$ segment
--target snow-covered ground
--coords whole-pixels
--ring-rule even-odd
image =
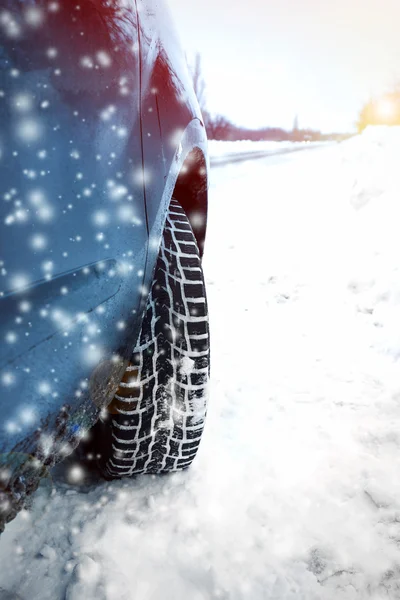
[[[212,330],[212,387],[207,427],[197,460],[190,471],[161,477],[140,477],[132,481],[65,484],[64,476],[79,479],[79,466],[70,465],[47,482],[35,497],[32,511],[20,514],[0,539],[0,588],[15,591],[25,600],[287,600],[400,599],[400,235],[400,204],[400,132],[380,130],[325,148],[221,167],[212,173],[208,243],[205,260]]]
[[[248,140],[227,142],[213,140],[209,142],[209,153],[211,166],[221,166],[231,162],[235,162],[245,160],[256,156],[260,158],[274,154],[279,154],[300,151],[307,149],[314,149],[320,146],[331,144],[333,142],[311,142],[307,141],[303,142],[281,141],[280,142],[270,141],[265,141],[253,142]]]
[[[209,143],[209,151],[210,157],[214,157],[223,156],[228,154],[248,152],[273,151],[308,145],[310,142],[300,142],[282,141],[278,142],[272,141],[265,141],[255,142],[247,140],[239,141],[233,141],[229,142],[223,141],[211,140]]]

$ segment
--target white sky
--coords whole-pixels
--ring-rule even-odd
[[[254,127],[265,126],[292,127],[295,115],[299,115],[299,126],[318,128],[324,131],[345,131],[353,128],[360,107],[370,94],[383,91],[395,81],[400,81],[400,0],[248,0],[239,2],[235,0],[168,0],[183,44],[189,55],[196,51],[201,53],[206,86],[209,111],[224,114],[238,124]]]

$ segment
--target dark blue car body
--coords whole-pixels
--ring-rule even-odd
[[[194,218],[207,213],[207,162],[206,135],[188,70],[164,4],[157,0],[121,0],[110,3],[100,0],[61,0],[57,2],[0,0],[0,462],[1,488],[16,499],[38,484],[31,468],[37,466],[38,474],[72,451],[113,397],[139,333],[144,305],[152,279],[167,209],[173,193],[188,213],[201,249],[205,234],[205,219]]]

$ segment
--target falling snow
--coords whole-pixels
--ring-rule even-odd
[[[22,513],[7,529],[0,542],[0,586],[35,600],[79,600],[83,598],[194,598],[308,600],[359,600],[398,597],[400,555],[398,547],[399,446],[398,311],[398,195],[400,184],[397,162],[400,140],[381,137],[378,145],[368,135],[320,150],[219,167],[211,175],[208,236],[204,263],[208,286],[212,342],[212,385],[207,426],[197,459],[191,470],[166,477],[138,477],[131,481],[97,482],[75,457],[37,493],[28,521]],[[17,415],[8,425],[15,430],[23,426],[23,417]],[[43,439],[43,451],[50,451],[54,441]],[[179,367],[189,374],[193,365],[183,364]],[[383,168],[371,173],[371,162]],[[96,347],[88,341],[89,355]],[[388,185],[388,167],[393,175]]]

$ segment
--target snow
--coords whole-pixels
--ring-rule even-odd
[[[331,144],[333,142],[314,142],[306,141],[302,142],[282,141],[277,142],[273,141],[263,141],[255,142],[248,140],[230,142],[211,140],[209,143],[209,149],[210,163],[211,167],[218,167],[229,163],[234,162],[252,159],[256,157],[261,158],[268,156],[266,155],[289,153],[298,151],[314,149],[318,147]]]
[[[246,600],[335,600],[400,598],[400,381],[399,374],[400,338],[399,213],[400,173],[398,167],[400,131],[379,129],[334,146],[218,167],[212,174],[208,238],[204,263],[208,286],[212,341],[212,382],[208,421],[198,457],[190,471],[159,477],[147,476],[128,481],[106,482],[95,480],[91,471],[74,457],[45,480],[31,507],[8,526],[0,541],[0,587],[32,600],[158,600]]]
[[[250,152],[269,151],[279,151],[288,149],[301,148],[316,144],[320,145],[322,142],[311,142],[273,141],[264,141],[254,142],[250,140],[236,141],[223,141],[211,140],[208,142],[209,154],[211,158],[223,156],[227,154],[238,154]]]

